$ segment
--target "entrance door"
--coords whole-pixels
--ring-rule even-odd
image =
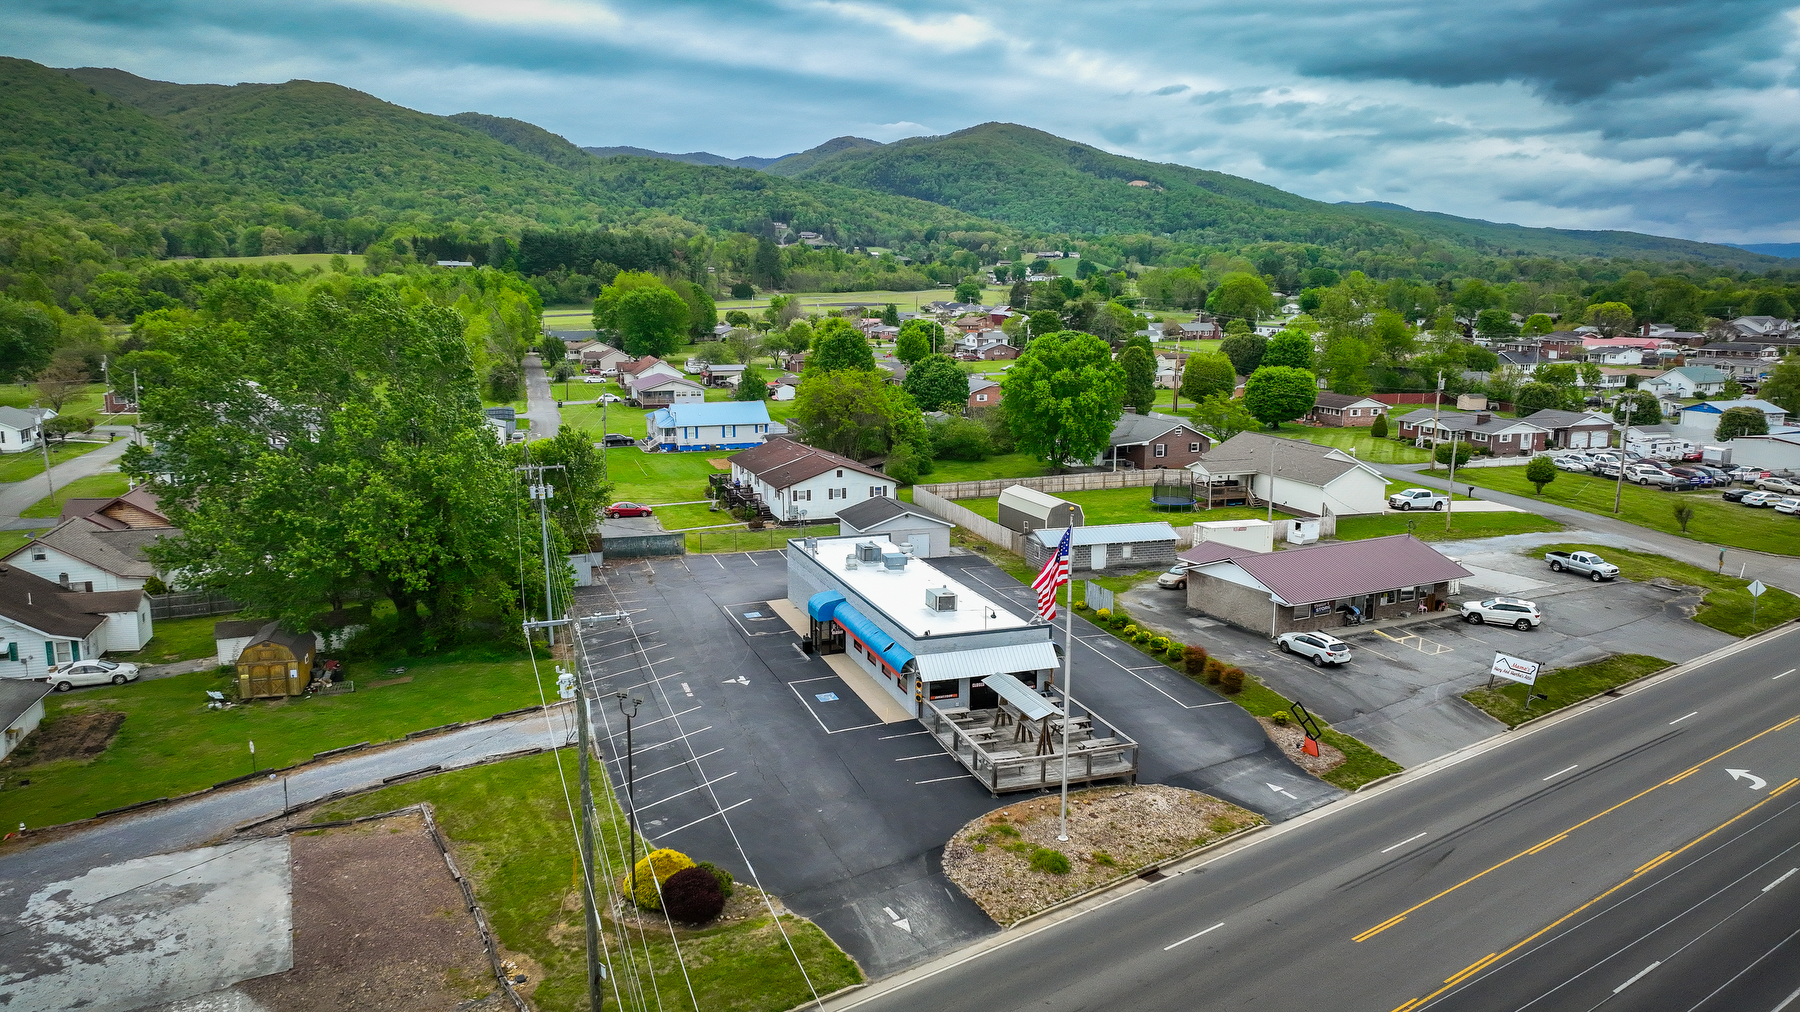
[[[970,711],[979,710],[990,710],[998,707],[998,694],[992,689],[986,686],[984,681],[974,681],[970,683],[969,700],[969,707]]]
[[[1108,551],[1108,546],[1101,544],[1094,544],[1091,548],[1090,568],[1096,570],[1104,569],[1107,565]]]

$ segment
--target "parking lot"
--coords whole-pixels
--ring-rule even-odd
[[[1188,613],[1183,593],[1141,587],[1123,597],[1132,613],[1228,656],[1282,694],[1301,701],[1340,730],[1352,734],[1405,766],[1413,766],[1500,732],[1504,726],[1459,698],[1462,693],[1485,684],[1495,651],[1541,662],[1546,669],[1584,664],[1616,653],[1643,653],[1679,663],[1736,641],[1732,637],[1689,620],[1700,598],[1690,592],[1624,581],[1594,583],[1570,573],[1552,574],[1539,555],[1519,554],[1532,544],[1572,537],[1565,532],[1553,535],[1523,535],[1436,546],[1472,571],[1456,602],[1499,595],[1524,597],[1540,604],[1544,624],[1531,631],[1465,624],[1453,614],[1389,631],[1352,627],[1331,631],[1351,643],[1354,661],[1340,668],[1317,669],[1302,658],[1281,654],[1266,638]]]
[[[603,622],[583,628],[581,658],[585,681],[597,693],[596,726],[615,783],[623,783],[624,725],[613,694],[622,690],[643,700],[632,732],[637,806],[643,831],[652,841],[722,865],[817,922],[875,978],[912,966],[997,928],[941,874],[942,846],[962,824],[1019,796],[994,799],[912,719],[884,720],[820,659],[800,652],[799,639],[769,604],[786,596],[785,560],[778,551],[637,561],[607,568],[599,585],[579,591],[576,614],[630,613],[627,623]],[[1141,743],[1140,779],[1201,789],[1279,819],[1316,807],[1342,793],[1293,767],[1248,715],[1213,693],[1087,625],[1077,623],[1074,694]],[[1009,609],[1026,612],[1029,591],[981,558],[935,560]]]

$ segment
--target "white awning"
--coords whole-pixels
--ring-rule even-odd
[[[1019,710],[1025,720],[1039,720],[1051,716],[1063,716],[1063,711],[1030,687],[1025,685],[1011,674],[994,674],[985,677],[986,686],[996,691],[998,695]]]
[[[915,654],[915,659],[921,674],[926,680],[945,680],[983,677],[991,674],[1042,670],[1059,667],[1060,661],[1049,640],[1039,642],[952,652]]]

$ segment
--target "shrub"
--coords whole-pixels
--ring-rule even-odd
[[[1096,851],[1092,853],[1090,860],[1093,864],[1111,867],[1117,867],[1117,861],[1111,856],[1105,852],[1101,851]]]
[[[728,871],[718,867],[709,861],[702,861],[696,866],[709,872],[717,879],[723,895],[726,899],[732,898],[735,891],[733,875]]]
[[[143,589],[145,594],[153,596],[167,594],[169,591],[167,585],[158,577],[153,575],[146,579]]]
[[[1077,611],[1086,612],[1088,608],[1086,601],[1084,599],[1076,601],[1074,606]]]
[[[1164,649],[1163,656],[1163,660],[1168,663],[1173,664],[1177,664],[1183,661],[1185,650],[1186,649],[1182,644],[1176,643],[1171,643]]]
[[[724,908],[726,899],[718,878],[706,868],[691,867],[672,874],[662,886],[662,899],[667,913],[674,920],[693,925],[705,924],[717,918]]]
[[[1155,636],[1151,630],[1143,628],[1139,628],[1132,634],[1132,638],[1138,645],[1149,645]]]
[[[1029,861],[1031,867],[1035,870],[1058,875],[1068,874],[1071,867],[1067,856],[1060,852],[1049,848],[1037,847],[1032,851]]]
[[[1128,624],[1120,631],[1127,637],[1135,637],[1138,631],[1138,627],[1134,624]]]
[[[1149,644],[1152,649],[1158,652],[1166,651],[1169,645],[1169,641],[1167,637],[1158,635],[1150,638]]]
[[[1242,691],[1245,675],[1241,668],[1235,666],[1225,667],[1220,676],[1220,685],[1227,694],[1235,694]]]
[[[1208,657],[1204,663],[1204,677],[1207,684],[1219,685],[1226,666],[1215,657]]]
[[[679,852],[669,849],[658,849],[640,859],[635,868],[635,875],[622,877],[620,884],[621,892],[632,896],[640,908],[659,910],[658,887],[676,873],[695,866],[691,859]],[[631,886],[634,876],[636,888],[634,892]]]
[[[1183,648],[1181,657],[1186,675],[1197,678],[1204,676],[1209,658],[1208,653],[1204,647],[1196,645],[1187,645]]]
[[[1389,428],[1386,413],[1378,414],[1370,429],[1370,433],[1373,438],[1380,439],[1386,438],[1389,434]]]
[[[1102,622],[1109,620],[1112,616],[1111,610],[1107,608],[1099,608],[1095,614],[1095,618]]]
[[[1291,715],[1288,711],[1283,710],[1272,713],[1270,719],[1279,726],[1286,726],[1292,719]]]

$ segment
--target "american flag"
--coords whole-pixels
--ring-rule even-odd
[[[1037,593],[1037,613],[1046,620],[1053,621],[1056,616],[1056,590],[1069,581],[1072,527],[1066,529],[1065,533],[1053,555],[1048,559],[1032,586]]]

